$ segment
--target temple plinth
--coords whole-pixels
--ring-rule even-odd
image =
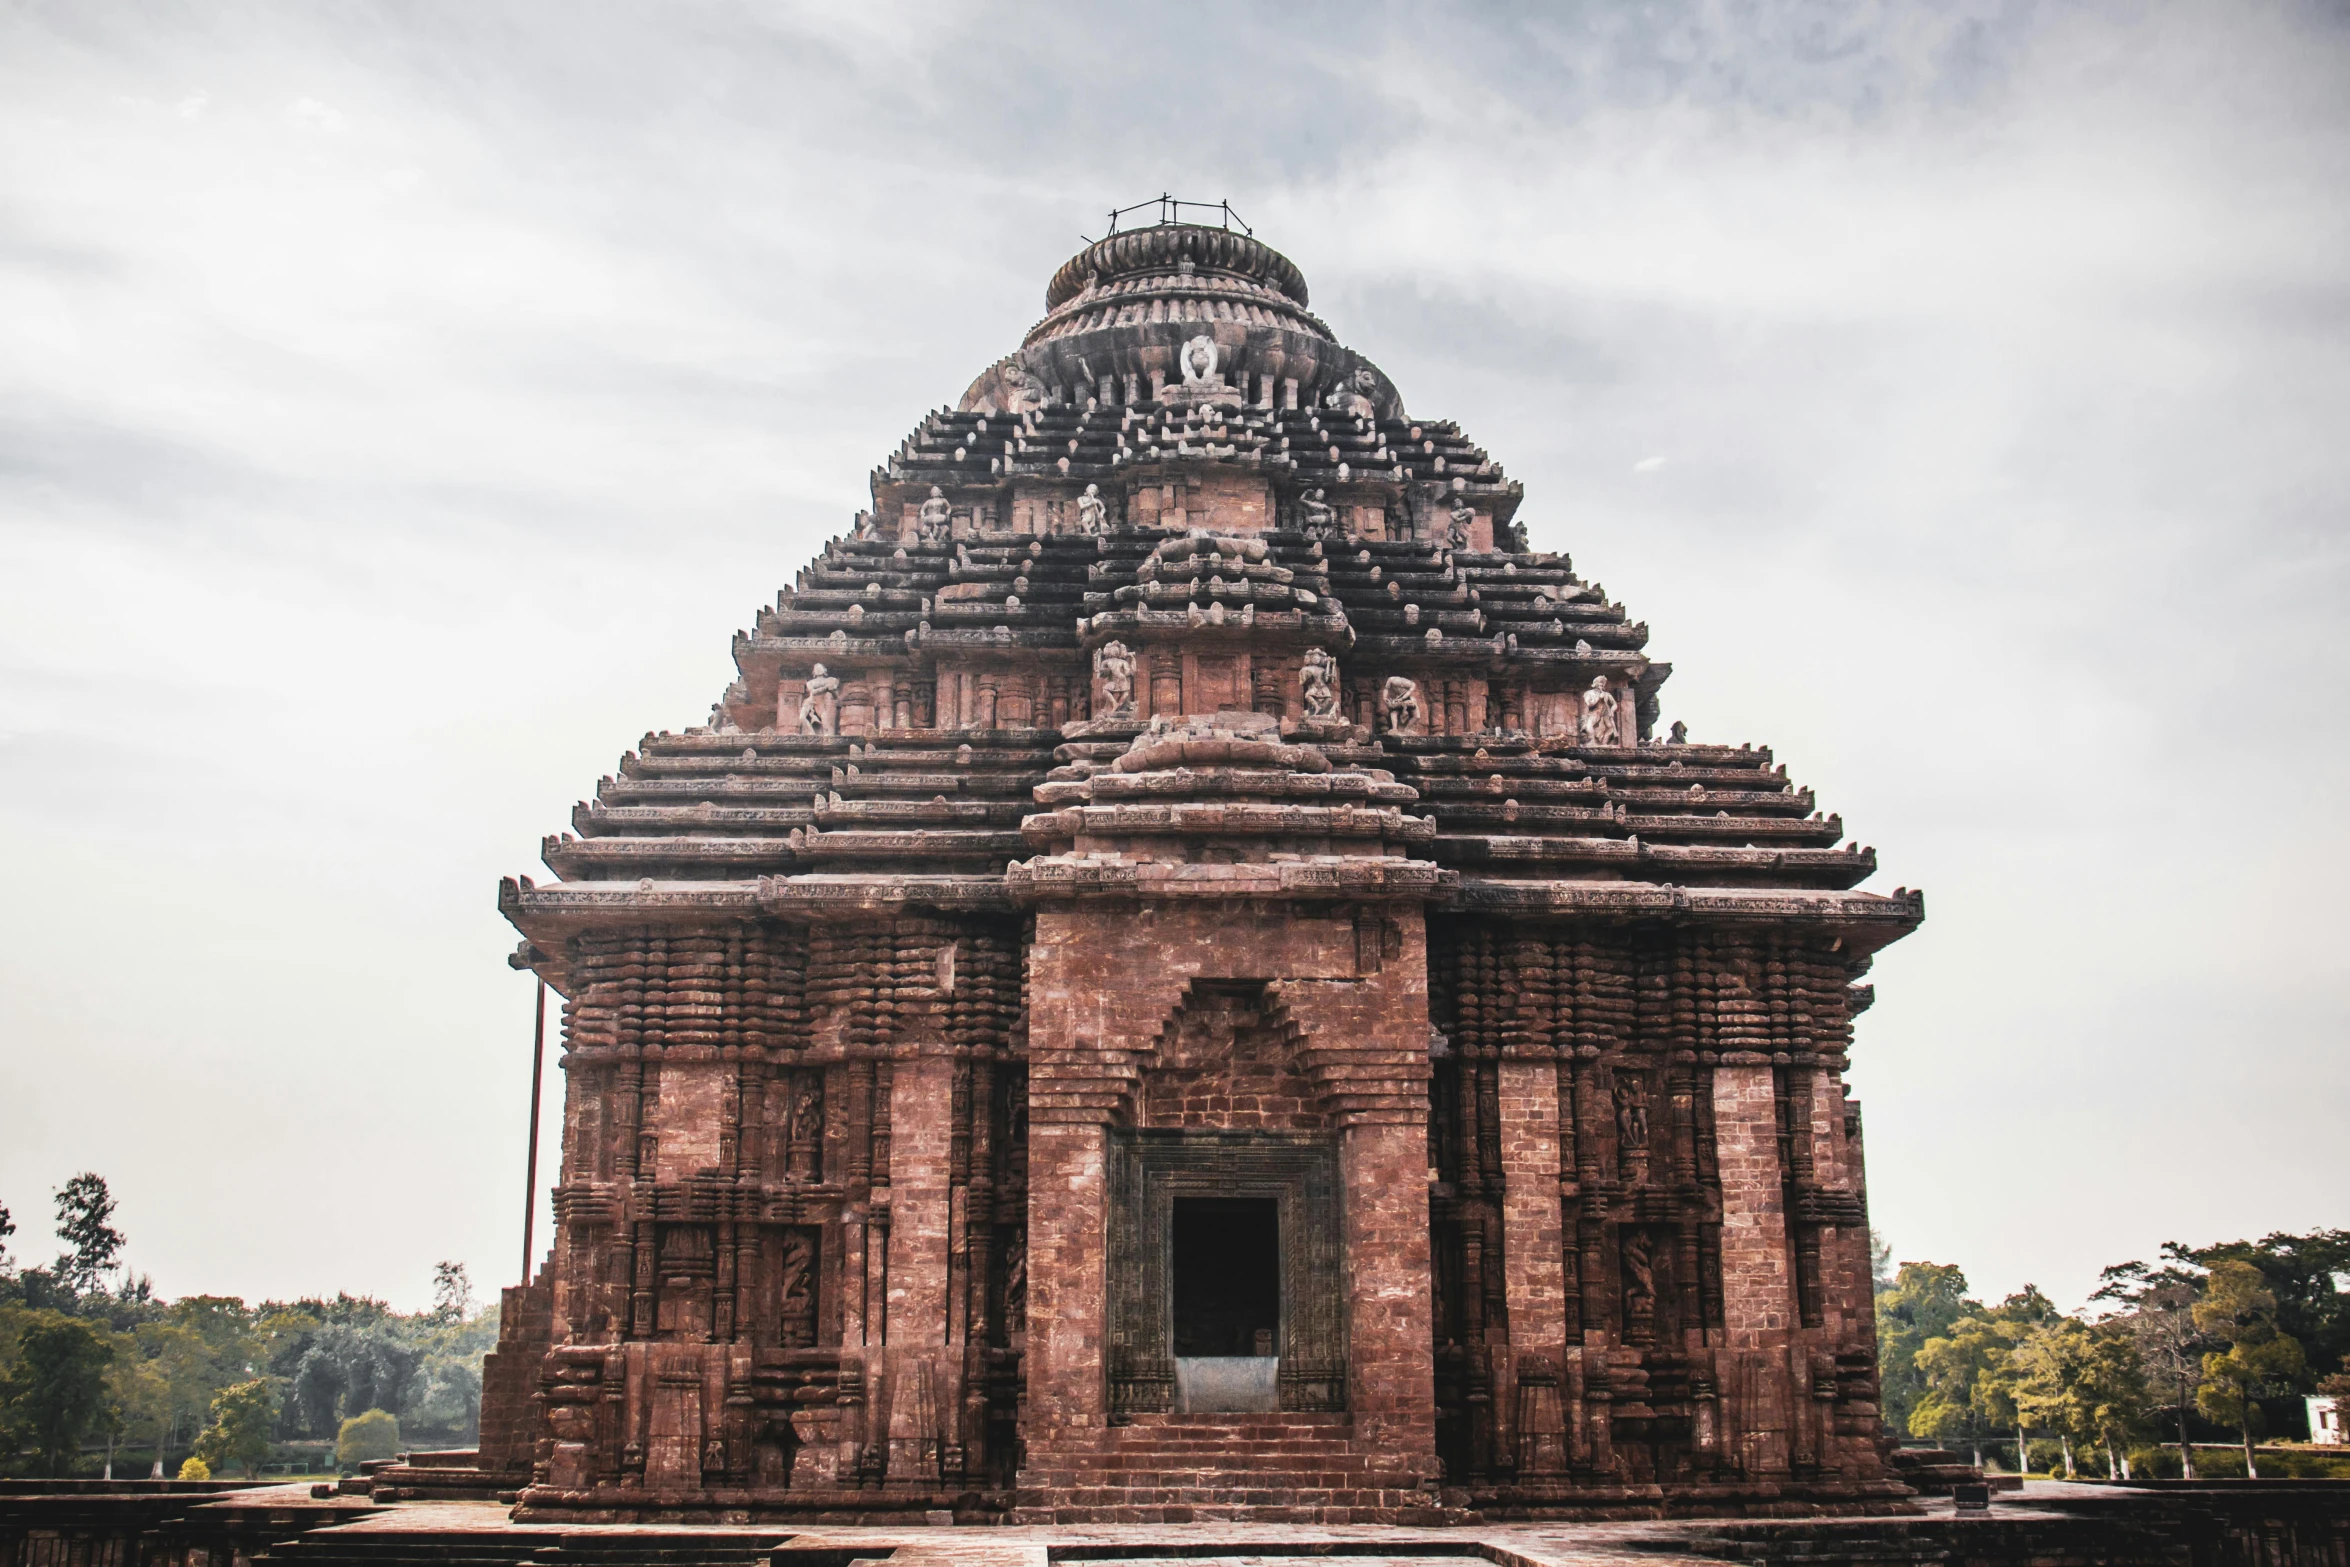
[[[1871,955],[1919,923],[1922,899],[1855,890],[1876,866],[1764,750],[1657,733],[1665,665],[1621,607],[1528,537],[1519,487],[1451,422],[1411,417],[1389,379],[1309,312],[1299,269],[1246,234],[1170,223],[1092,244],[1058,271],[1042,322],[872,472],[870,507],[733,642],[738,675],[702,725],[647,735],[542,850],[555,881],[501,887],[526,966],[561,994],[566,1095],[555,1243],[532,1286],[512,1293],[485,1400],[482,1466],[511,1480],[525,1519],[850,1520],[950,1509],[960,1518],[1369,1521],[1899,1504],[1879,1426],[1860,1117],[1843,1081]]]

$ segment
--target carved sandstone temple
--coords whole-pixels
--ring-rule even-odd
[[[1528,541],[1518,487],[1450,422],[1411,416],[1389,379],[1312,315],[1298,268],[1242,233],[1169,223],[1092,244],[1051,279],[1042,322],[872,473],[872,507],[733,641],[739,675],[704,726],[647,736],[542,852],[557,881],[502,886],[526,965],[562,996],[567,1094],[555,1245],[536,1281],[512,1292],[486,1399],[483,1458],[541,1519],[852,1518],[944,1508],[970,1518],[1413,1520],[1574,1512],[1881,1506],[1904,1495],[1881,1450],[1859,1116],[1842,1080],[1871,954],[1919,923],[1920,898],[1853,891],[1876,864],[1764,751],[1657,733],[1662,664],[1607,594]]]

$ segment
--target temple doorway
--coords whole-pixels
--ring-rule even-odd
[[[1267,1357],[1279,1354],[1281,1263],[1278,1205],[1272,1198],[1177,1198],[1172,1212],[1172,1337],[1176,1357]]]

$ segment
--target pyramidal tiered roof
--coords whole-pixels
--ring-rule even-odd
[[[1251,859],[1296,866],[1331,857],[1405,862],[1458,908],[1791,910],[1847,922],[1867,950],[1917,923],[1919,898],[1851,892],[1876,866],[1762,748],[1694,743],[1658,732],[1658,692],[1672,667],[1648,656],[1648,629],[1526,534],[1519,487],[1451,421],[1409,417],[1392,382],[1310,315],[1298,269],[1253,238],[1219,229],[1164,224],[1091,245],[1055,275],[1043,320],[952,407],[930,412],[871,478],[872,506],[733,641],[738,674],[704,725],[646,736],[543,850],[557,882],[508,881],[500,901],[528,938],[516,962],[557,969],[566,933],[663,909],[757,917],[832,904],[1007,909],[1074,862]],[[1220,743],[1239,762],[1164,770],[1135,761]]]

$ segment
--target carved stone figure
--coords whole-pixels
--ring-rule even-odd
[[[1627,1078],[1617,1085],[1617,1147],[1627,1161],[1634,1156],[1647,1159],[1647,1097],[1637,1082]]]
[[[1619,703],[1605,676],[1595,676],[1582,698],[1578,732],[1580,743],[1587,746],[1613,747],[1620,744]]]
[[[1005,412],[1015,415],[1043,407],[1048,399],[1048,390],[1044,382],[1015,357],[1003,361],[998,378]]]
[[[918,542],[925,547],[934,547],[944,542],[951,533],[951,506],[938,486],[932,486],[926,499],[922,502],[918,511],[916,525]]]
[[[814,1342],[816,1295],[816,1244],[804,1230],[786,1230],[781,1250],[780,1335],[785,1348],[811,1347]]]
[[[1465,497],[1458,497],[1450,508],[1448,533],[1451,547],[1461,549],[1469,547],[1472,539],[1472,528],[1476,518],[1475,509]]]
[[[1098,535],[1106,531],[1106,505],[1100,496],[1098,484],[1089,483],[1077,501],[1078,528],[1081,533]]]
[[[1184,346],[1179,361],[1185,384],[1196,387],[1220,386],[1222,379],[1217,372],[1219,353],[1217,345],[1211,336],[1203,334],[1192,337]]]
[[[1644,1230],[1629,1230],[1623,1236],[1621,1245],[1624,1279],[1624,1307],[1627,1326],[1652,1320],[1656,1296],[1654,1269],[1653,1242]]]
[[[1410,732],[1420,718],[1419,688],[1414,680],[1398,675],[1388,677],[1383,688],[1382,699],[1389,734],[1402,734]]]
[[[837,708],[840,679],[829,675],[825,665],[818,663],[813,666],[799,710],[800,733],[812,735],[829,735],[837,732]]]
[[[1304,656],[1300,676],[1302,704],[1305,716],[1312,719],[1331,719],[1338,716],[1339,706],[1336,690],[1338,667],[1335,658],[1324,648],[1309,648]]]
[[[787,1134],[788,1140],[787,1171],[795,1179],[810,1180],[816,1178],[823,1132],[823,1114],[822,1091],[818,1081],[811,1077],[802,1079],[791,1108]]]
[[[1025,1315],[1027,1276],[1024,1238],[1016,1235],[1008,1242],[1005,1257],[1004,1318],[1009,1330],[1018,1331],[1025,1329]]]
[[[1335,531],[1336,521],[1335,509],[1324,500],[1324,489],[1316,488],[1299,499],[1298,506],[1301,530],[1314,539],[1326,537]]]
[[[1114,718],[1132,716],[1134,709],[1134,681],[1136,665],[1133,655],[1122,642],[1112,640],[1096,650],[1094,661],[1095,674],[1101,684],[1105,712],[1097,716]]]

